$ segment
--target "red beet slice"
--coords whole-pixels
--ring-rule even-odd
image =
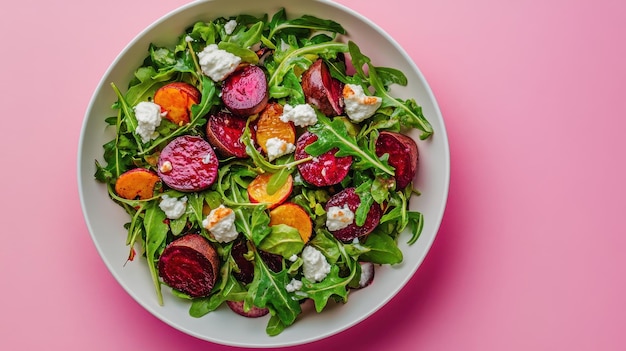
[[[271,270],[276,273],[280,272],[282,269],[282,265],[283,259],[281,255],[279,255],[260,250],[258,250],[259,253],[261,258],[268,267]]]
[[[352,162],[352,156],[338,157],[334,156],[338,149],[332,149],[327,152],[314,158],[310,161],[302,163],[297,166],[302,177],[306,182],[319,187],[334,185],[342,181],[349,172]],[[299,160],[312,156],[305,151],[306,146],[310,145],[317,140],[317,136],[309,132],[304,132],[298,139],[296,144],[295,159]]]
[[[351,241],[356,238],[364,236],[372,232],[376,227],[379,224],[382,213],[381,207],[377,203],[373,203],[367,215],[367,217],[363,226],[357,226],[355,222],[344,228],[331,232],[337,239],[344,242]],[[325,209],[328,210],[331,206],[344,207],[346,204],[350,210],[355,213],[361,202],[360,198],[353,187],[347,188],[332,196],[327,203]]]
[[[192,297],[200,297],[209,295],[217,279],[219,267],[219,257],[217,252],[213,246],[205,238],[198,234],[188,234],[172,242],[165,248],[158,261],[158,271],[165,284]]]
[[[247,311],[244,310],[244,301],[227,301],[227,304],[231,310],[240,315],[246,317],[250,318],[254,318],[261,317],[269,313],[269,309],[265,308],[260,308],[255,306],[251,306],[251,308]]]
[[[245,240],[241,239],[235,242],[231,250],[231,255],[236,264],[238,268],[238,271],[233,270],[232,274],[236,279],[245,284],[248,284],[252,282],[254,277],[254,266],[252,262],[247,260],[244,256],[248,251],[248,249]]]
[[[306,102],[318,108],[321,112],[330,117],[343,114],[343,101],[342,97],[343,83],[332,77],[328,68],[322,59],[318,59],[303,73],[301,81],[304,94],[305,94]]]
[[[209,143],[214,146],[220,155],[226,157],[230,157],[247,158],[246,148],[241,139],[247,123],[247,118],[238,116],[222,111],[212,115],[208,119],[206,127],[206,133]]]
[[[267,79],[264,72],[260,67],[253,65],[248,65],[232,73],[224,80],[222,88],[222,101],[232,113],[241,116],[249,116],[261,112],[267,103],[269,97],[267,83]]]
[[[405,135],[399,133],[387,131],[382,131],[376,141],[376,153],[379,157],[386,153],[390,154],[389,155],[388,163],[395,168],[396,189],[403,189],[411,183],[417,171],[419,158],[418,148],[416,142],[411,138]]]
[[[214,182],[217,176],[218,164],[218,160],[210,144],[205,140],[197,136],[184,135],[176,138],[169,143],[162,151],[159,157],[157,170],[159,176],[167,186],[173,189],[184,192],[200,191],[210,187]]]

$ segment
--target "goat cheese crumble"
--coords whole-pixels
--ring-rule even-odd
[[[241,61],[241,58],[227,51],[218,48],[217,44],[210,44],[197,54],[201,70],[206,75],[216,82],[221,81],[227,77],[230,74],[235,71]]]
[[[303,271],[305,278],[313,282],[317,282],[321,281],[330,273],[331,265],[327,262],[326,258],[320,251],[315,248],[311,246],[306,246],[302,252],[301,256],[303,260]]]
[[[233,210],[221,204],[220,206],[212,210],[202,222],[203,227],[209,231],[215,240],[222,243],[226,243],[232,241],[237,238],[238,234],[235,225],[235,214]]]
[[[234,31],[237,25],[237,24],[236,20],[230,20],[224,25],[224,29],[227,35],[231,35]]]
[[[276,137],[274,137],[267,140],[266,143],[267,155],[270,162],[280,157],[294,152],[296,148],[294,144],[288,142],[283,139]]]
[[[185,213],[186,209],[187,202],[187,198],[186,196],[179,199],[163,194],[159,206],[165,213],[167,218],[172,219],[177,219],[181,217]]]
[[[350,84],[346,84],[343,89],[344,110],[350,119],[355,122],[360,122],[372,116],[380,106],[382,103],[382,98],[374,96],[367,96],[360,85]]]
[[[327,212],[326,226],[329,231],[336,231],[345,228],[354,222],[355,213],[351,211],[347,205],[342,206],[344,207],[332,206],[330,207]]]
[[[316,113],[314,109],[311,105],[307,104],[301,104],[294,106],[289,105],[291,104],[285,104],[283,108],[283,113],[280,117],[280,120],[286,123],[293,122],[296,126],[303,127],[314,125],[317,121],[317,117]]]
[[[139,135],[143,143],[146,143],[157,138],[159,136],[155,129],[160,125],[162,118],[161,107],[156,103],[145,101],[141,101],[134,108],[135,116],[138,123],[134,133]]]

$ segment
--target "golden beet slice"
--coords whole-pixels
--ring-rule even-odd
[[[283,113],[283,106],[278,103],[271,103],[266,106],[256,123],[256,139],[257,143],[267,155],[267,141],[272,138],[279,138],[290,144],[295,144],[296,132],[294,124],[291,122],[286,123],[280,120],[280,117]]]
[[[190,84],[183,82],[174,82],[165,85],[157,90],[154,97],[154,102],[160,106],[162,112],[166,112],[165,118],[178,125],[183,125],[189,123],[191,118],[191,107],[196,104],[200,103],[201,99],[201,93],[197,88]]]
[[[137,199],[147,199],[153,196],[155,186],[159,179],[158,175],[151,171],[143,168],[136,168],[125,172],[119,176],[115,184],[115,191],[117,195],[123,198],[132,200]]]
[[[293,186],[293,178],[290,174],[286,182],[275,192],[273,194],[269,194],[267,188],[272,176],[272,173],[263,173],[265,174],[258,175],[248,186],[247,190],[250,201],[254,203],[266,203],[269,210],[284,202],[292,192]]]
[[[294,203],[288,202],[277,207],[270,211],[270,226],[281,224],[285,224],[297,229],[304,243],[307,243],[311,236],[312,232],[312,222],[307,212],[300,206]]]

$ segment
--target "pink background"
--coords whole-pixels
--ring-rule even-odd
[[[440,104],[450,139],[452,169],[449,202],[440,233],[424,263],[403,291],[371,318],[333,337],[291,349],[306,350],[626,350],[626,230],[624,224],[626,125],[626,7],[621,0],[418,1],[409,6],[406,0],[337,0],[376,22],[407,49],[429,82]],[[1,293],[0,300],[0,350],[237,350],[192,338],[166,325],[141,308],[114,280],[97,254],[82,217],[76,180],[77,145],[85,109],[101,76],[123,47],[148,24],[188,1],[184,0],[23,1],[3,9],[0,100],[3,125],[0,141],[3,215],[0,254]]]

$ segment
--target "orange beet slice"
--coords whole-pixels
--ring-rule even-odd
[[[266,203],[269,210],[284,202],[292,192],[293,184],[293,178],[290,174],[286,182],[275,192],[272,194],[268,194],[267,187],[272,175],[271,173],[263,173],[265,174],[258,175],[248,186],[247,190],[250,201],[254,203]]]
[[[201,93],[197,88],[190,84],[183,82],[174,82],[165,85],[157,90],[154,97],[154,102],[160,106],[162,112],[167,112],[164,118],[169,120],[178,125],[183,125],[190,122],[191,108],[194,104],[200,103],[201,99]]]
[[[285,224],[297,229],[304,243],[307,243],[311,236],[313,228],[312,227],[312,222],[307,212],[300,206],[294,203],[288,202],[276,207],[270,211],[270,226],[281,224]]]
[[[256,141],[265,153],[267,153],[267,149],[266,145],[268,140],[272,138],[279,138],[288,143],[295,144],[296,132],[294,124],[291,122],[286,123],[280,120],[280,117],[283,113],[283,107],[278,103],[269,103],[262,112],[256,123]]]
[[[147,199],[153,196],[155,186],[159,179],[158,175],[151,171],[143,168],[136,168],[125,172],[119,176],[115,184],[115,191],[120,197],[131,200],[138,199]]]

